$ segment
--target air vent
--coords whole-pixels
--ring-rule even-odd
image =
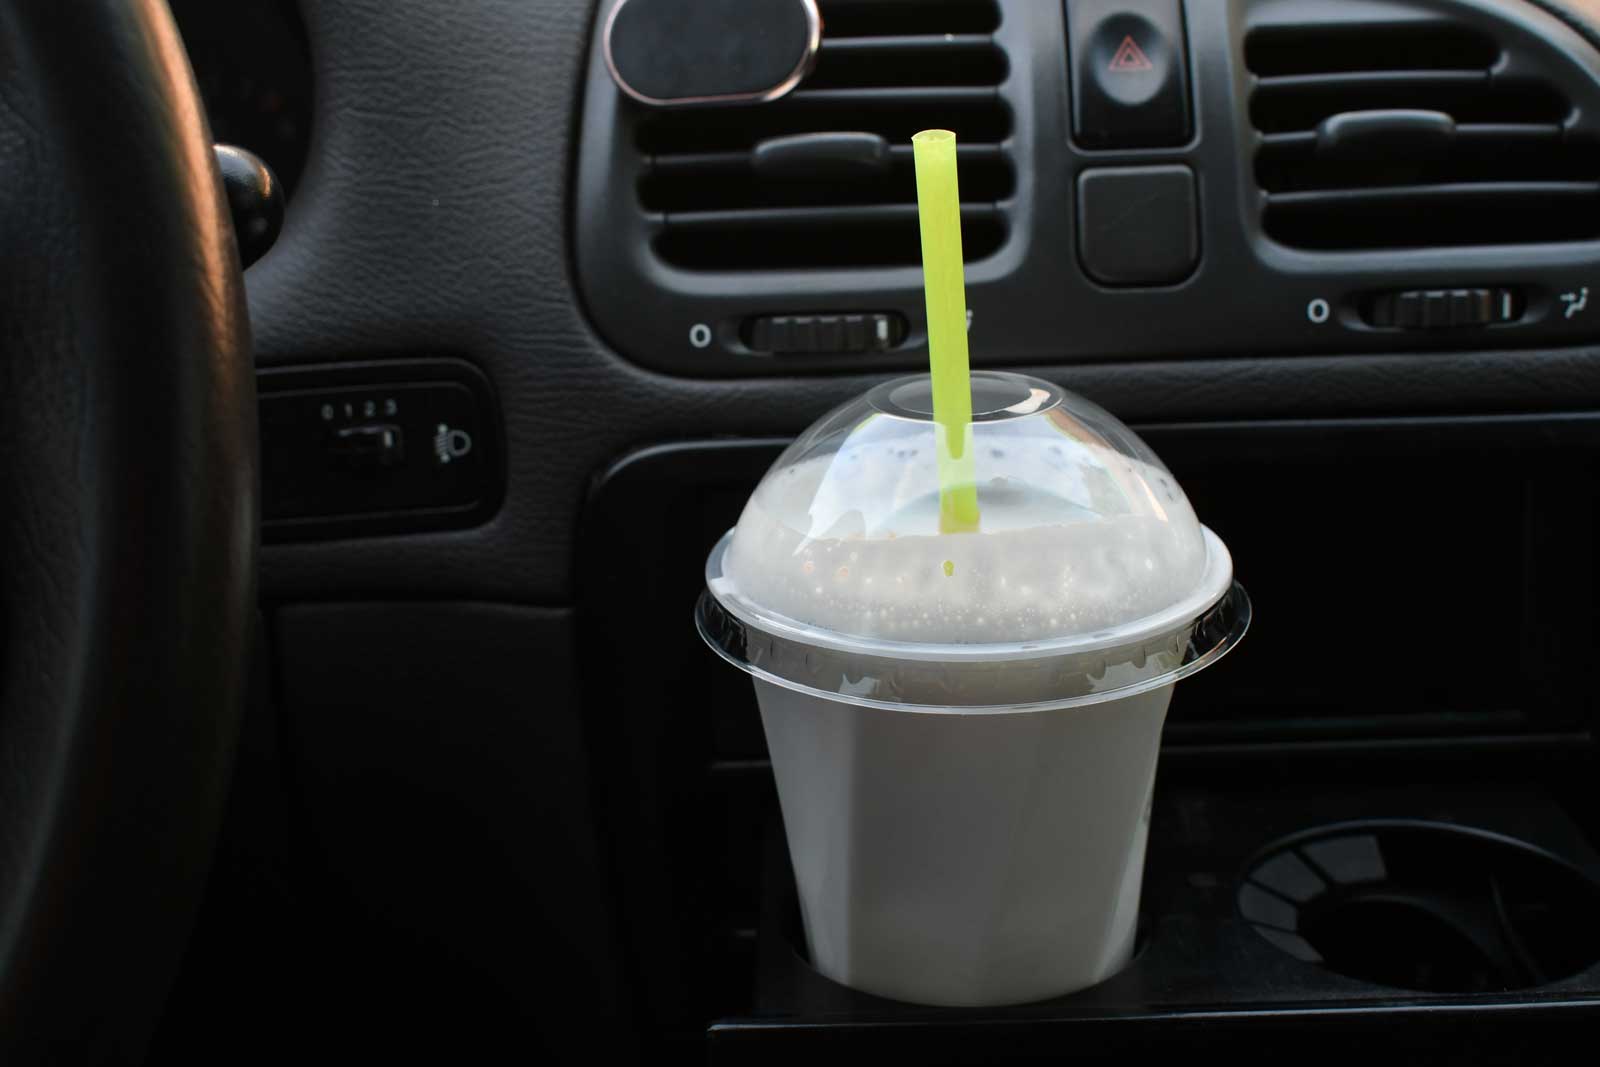
[[[1008,147],[1013,117],[997,89],[1009,71],[1005,53],[992,37],[1001,17],[995,0],[820,0],[824,36],[815,70],[795,92],[774,103],[709,110],[662,111],[645,116],[636,128],[636,143],[646,163],[637,191],[642,205],[658,223],[653,249],[662,260],[685,269],[706,270],[880,267],[916,264],[920,256],[910,135],[929,126],[955,129],[960,145],[964,248],[969,261],[992,255],[1008,235],[1003,204],[1015,191],[1015,174]]]
[[[1501,48],[1490,38],[1458,27],[1427,23],[1413,26],[1284,28],[1256,31],[1246,42],[1246,64],[1256,78],[1250,114],[1260,136],[1255,175],[1266,196],[1263,224],[1268,235],[1287,245],[1317,250],[1394,249],[1580,240],[1600,237],[1600,146],[1568,135],[1569,100],[1547,82],[1506,76]]]

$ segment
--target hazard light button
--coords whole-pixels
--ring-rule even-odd
[[[1187,48],[1180,0],[1064,0],[1068,23],[1073,89],[1074,128],[1078,144],[1091,149],[1113,149],[1178,146],[1187,142],[1191,133]]]

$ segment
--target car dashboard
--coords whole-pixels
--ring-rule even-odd
[[[564,1060],[784,1063],[837,1055],[954,1063],[1121,1057],[1148,1050],[1276,1058],[1544,1062],[1600,1013],[1600,954],[1584,889],[1526,868],[1544,861],[1600,885],[1600,792],[1595,789],[1596,505],[1600,492],[1600,9],[1572,0],[816,0],[818,39],[805,76],[772,99],[703,106],[642,102],[610,63],[612,0],[371,0],[174,6],[217,135],[266,157],[290,189],[283,237],[246,275],[261,387],[264,516],[258,687],[213,890],[165,1038],[171,1050],[254,1019],[252,1006],[294,987],[347,1050],[518,1051]],[[973,366],[1021,370],[1088,397],[1137,429],[1232,550],[1257,618],[1235,657],[1179,689],[1164,733],[1137,957],[1105,986],[1056,1000],[1004,1009],[929,1009],[876,998],[827,981],[807,962],[768,752],[748,683],[702,647],[691,619],[706,556],[785,445],[826,411],[928,360],[909,136],[932,126],[957,133]],[[1451,954],[1420,919],[1316,910],[1259,871],[1326,840],[1416,861],[1391,865],[1395,894],[1521,884],[1582,959],[1532,974]]]

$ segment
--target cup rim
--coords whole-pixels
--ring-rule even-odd
[[[866,708],[915,714],[968,715],[1025,714],[1082,707],[1129,698],[1171,685],[1216,663],[1235,647],[1251,626],[1253,607],[1246,591],[1235,581],[1221,599],[1205,616],[1193,623],[1184,661],[1174,668],[1128,684],[1066,696],[1031,701],[990,704],[936,704],[896,701],[809,685],[758,666],[737,653],[713,633],[713,615],[720,615],[724,621],[733,619],[708,591],[703,591],[695,608],[696,631],[717,656],[755,679],[814,698]]]
[[[758,680],[823,700],[891,711],[942,714],[1025,713],[1082,706],[1123,699],[1171,685],[1217,662],[1240,641],[1250,626],[1253,608],[1244,588],[1233,579],[1231,558],[1219,537],[1206,527],[1207,567],[1195,591],[1169,608],[1116,628],[1054,640],[961,645],[852,638],[762,610],[741,597],[722,574],[722,561],[732,539],[732,530],[719,539],[706,562],[706,586],[694,609],[697,632],[719,657]],[[902,691],[898,668],[925,672],[946,665],[959,693],[961,678],[1010,665],[1060,673],[1037,688],[1042,698],[1017,702],[928,703],[925,699],[891,699]],[[1143,677],[1128,678],[1127,665],[1144,672],[1151,656],[1178,656],[1176,664]],[[913,685],[907,695],[924,692]]]

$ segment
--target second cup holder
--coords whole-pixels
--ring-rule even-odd
[[[1466,993],[1510,990],[1545,985],[1583,972],[1600,959],[1600,885],[1572,864],[1513,838],[1449,824],[1424,822],[1363,822],[1324,827],[1280,841],[1258,855],[1248,868],[1238,896],[1239,912],[1263,937],[1292,956],[1347,976],[1392,987],[1431,992]]]

